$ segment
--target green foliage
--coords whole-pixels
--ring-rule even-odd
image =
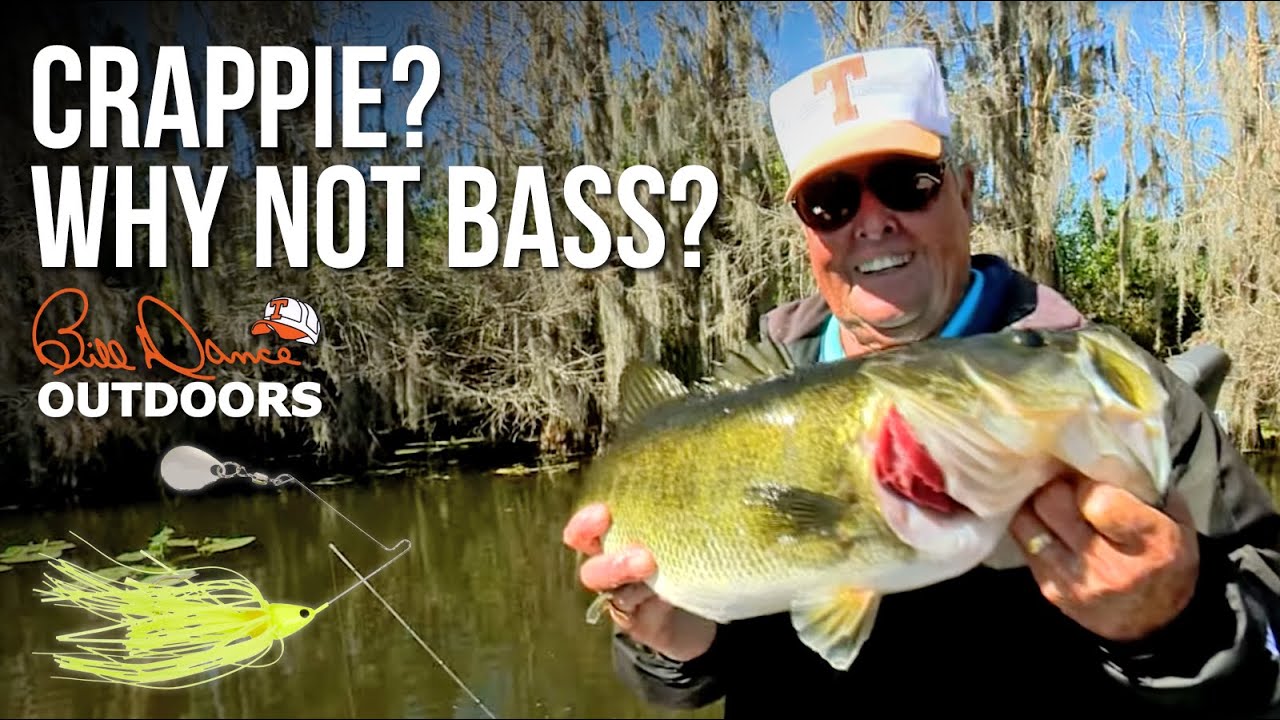
[[[62,552],[76,547],[73,543],[63,540],[50,540],[46,540],[19,545],[9,546],[0,552],[0,563],[5,565],[37,562],[61,557]]]
[[[174,537],[175,529],[166,525],[148,540],[147,546],[143,549],[121,553],[115,556],[115,563],[94,571],[113,580],[131,576],[141,576],[159,580],[171,581],[177,576],[182,576],[181,564],[214,554],[242,548],[256,541],[254,535],[229,538],[215,537],[196,538]],[[178,573],[155,576],[156,566],[151,562],[152,558],[174,568]],[[167,551],[177,548],[184,548],[189,551],[176,557],[166,558]]]
[[[156,581],[171,581],[189,570],[163,576],[155,576],[156,567],[151,561],[151,557],[172,567],[177,567],[182,563],[204,558],[216,553],[226,552],[244,547],[256,541],[255,536],[190,538],[184,537],[174,537],[175,531],[172,527],[165,526],[149,539],[145,548],[115,555],[115,562],[94,571],[109,579],[119,579],[130,576],[141,576]],[[65,551],[77,548],[76,544],[63,540],[45,540],[18,545],[10,545],[0,552],[0,573],[11,569],[10,564],[34,563],[60,558]],[[189,551],[175,558],[166,559],[166,551],[183,547]]]
[[[1102,232],[1099,236],[1092,206],[1087,203],[1081,205],[1074,216],[1061,223],[1057,234],[1058,265],[1061,279],[1060,290],[1087,316],[1119,327],[1148,349],[1157,353],[1176,350],[1200,328],[1194,297],[1186,305],[1179,323],[1178,288],[1160,262],[1162,245],[1156,218],[1132,223],[1129,234],[1138,236],[1121,243],[1122,231],[1119,204],[1111,200],[1103,200]]]

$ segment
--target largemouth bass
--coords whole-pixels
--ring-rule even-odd
[[[586,467],[584,503],[605,502],[613,520],[602,546],[608,552],[639,544],[653,552],[658,571],[646,581],[656,594],[677,607],[718,622],[789,611],[800,639],[837,669],[848,669],[872,631],[881,597],[954,578],[983,563],[1006,536],[1013,514],[1037,489],[1064,470],[1115,483],[1152,505],[1163,504],[1171,470],[1164,416],[1167,394],[1154,375],[1149,355],[1118,331],[1098,325],[1075,331],[1008,330],[969,338],[928,340],[859,358],[799,369],[790,366],[784,354],[753,351],[732,356],[713,377],[690,387],[650,362],[631,363],[621,376],[619,435]],[[599,617],[604,595],[589,610],[589,621]]]

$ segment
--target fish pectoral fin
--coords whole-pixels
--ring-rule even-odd
[[[792,623],[801,641],[821,656],[833,667],[842,671],[850,667],[870,635],[879,609],[881,595],[874,591],[845,586],[829,592],[802,597],[792,601],[791,608]]]
[[[772,526],[771,530],[779,535],[822,536],[839,538],[841,532],[847,532],[844,523],[851,509],[851,502],[834,496],[797,487],[780,485],[756,485],[746,489],[748,505],[764,509],[762,520]]]

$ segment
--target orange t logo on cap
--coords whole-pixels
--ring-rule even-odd
[[[272,320],[278,320],[282,317],[281,308],[287,306],[290,301],[286,298],[281,298],[270,301],[268,304],[273,309],[272,313],[268,318]]]
[[[858,111],[850,96],[847,80],[858,80],[866,77],[865,63],[862,55],[857,55],[812,72],[814,94],[822,92],[829,84],[832,88],[835,96],[835,110],[832,121],[837,124],[858,118]]]

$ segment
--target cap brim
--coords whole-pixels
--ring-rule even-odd
[[[942,138],[937,134],[909,121],[900,120],[876,123],[856,124],[824,142],[809,153],[796,167],[785,196],[785,201],[790,202],[797,188],[818,174],[853,160],[868,156],[886,154],[901,154],[932,159],[940,158],[942,151]]]
[[[258,320],[251,327],[251,334],[256,335],[268,334],[273,331],[282,338],[288,340],[298,340],[305,337],[305,333],[298,329],[275,321],[267,320]]]

